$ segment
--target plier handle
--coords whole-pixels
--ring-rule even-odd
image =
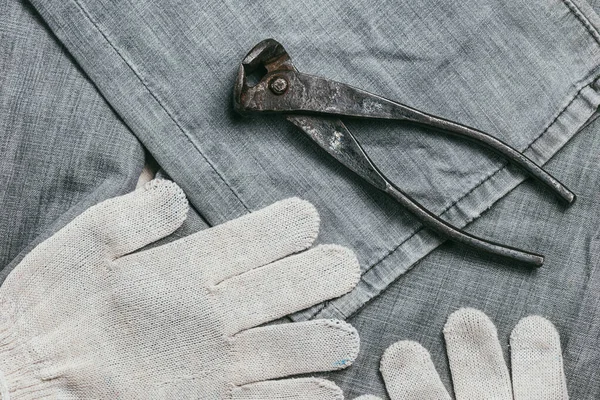
[[[234,90],[234,109],[241,114],[264,113],[279,113],[296,125],[332,156],[374,186],[390,195],[410,211],[427,227],[449,239],[494,254],[535,266],[541,266],[544,260],[543,256],[476,237],[442,220],[396,186],[375,166],[358,142],[338,117],[365,118],[407,121],[466,138],[490,148],[524,169],[535,178],[546,185],[568,204],[575,202],[575,194],[547,172],[519,151],[500,140],[482,131],[426,113],[405,105],[339,82],[298,72],[293,65],[290,57],[282,45],[273,39],[268,39],[259,43],[247,54],[239,68]],[[255,85],[249,84],[247,77],[262,71],[260,79]]]

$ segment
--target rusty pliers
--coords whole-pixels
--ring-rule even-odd
[[[297,126],[332,156],[378,189],[387,193],[410,211],[426,226],[446,238],[488,252],[535,266],[542,266],[544,256],[482,239],[463,231],[439,218],[397,187],[375,166],[355,138],[338,117],[356,117],[406,121],[423,125],[473,140],[496,151],[524,169],[535,178],[546,185],[569,204],[575,200],[575,195],[555,178],[517,150],[489,134],[415,109],[348,85],[327,79],[298,72],[292,63],[290,57],[282,45],[273,39],[267,39],[255,46],[244,58],[239,69],[234,89],[234,106],[236,111],[242,114],[255,113],[278,113]],[[261,79],[254,85],[249,84],[247,77],[262,70]]]

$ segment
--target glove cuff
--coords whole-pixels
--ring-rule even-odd
[[[13,303],[4,299],[0,299],[0,400],[20,400],[39,399],[50,395],[53,386],[42,380],[39,374],[40,364],[33,361],[32,356],[32,350],[23,341],[23,336],[18,327],[19,326],[14,316],[15,307]]]

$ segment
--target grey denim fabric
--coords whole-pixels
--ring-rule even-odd
[[[3,179],[14,186],[0,204],[8,206],[0,230],[9,233],[14,219],[24,233],[5,242],[7,260],[42,236],[93,203],[133,187],[143,159],[142,150],[133,133],[171,177],[183,187],[200,216],[189,231],[228,220],[286,197],[298,196],[314,202],[321,214],[323,230],[318,240],[348,245],[357,251],[364,273],[360,286],[344,297],[294,316],[297,320],[318,317],[350,318],[362,335],[363,350],[357,363],[347,371],[331,375],[349,395],[371,392],[384,395],[377,366],[384,347],[399,339],[416,339],[429,348],[449,383],[440,332],[448,313],[461,306],[478,306],[494,319],[504,340],[520,316],[540,312],[558,324],[566,354],[566,367],[572,398],[598,399],[600,305],[598,273],[598,141],[594,123],[570,141],[594,116],[600,100],[600,24],[594,10],[582,0],[384,1],[375,3],[364,0],[238,2],[230,0],[142,0],[134,2],[91,0],[34,0],[30,1],[64,47],[55,44],[40,20],[21,2],[4,0],[0,8],[25,10],[2,15],[2,94],[4,146],[27,147],[8,163],[2,147]],[[292,126],[274,117],[245,119],[232,114],[231,91],[238,64],[250,47],[268,36],[283,42],[301,71],[337,79],[491,133],[523,151],[540,164],[551,159],[546,168],[575,191],[581,198],[567,210],[546,189],[528,179],[516,168],[478,146],[423,129],[395,123],[352,121],[348,124],[375,161],[400,187],[450,222],[467,228],[481,236],[547,254],[546,267],[534,273],[449,243],[432,253],[442,240],[427,231],[393,201],[367,185],[328,156]],[[38,113],[32,120],[22,110],[23,103]],[[46,201],[43,194],[52,192],[59,202]],[[19,259],[18,255],[0,276],[0,281]],[[37,96],[38,82],[49,84]],[[41,168],[31,161],[42,156]],[[39,57],[38,45],[47,50]]]
[[[134,188],[143,164],[144,154],[142,146],[105,101],[93,85],[49,30],[30,4],[21,0],[1,0],[0,5],[0,206],[0,283],[12,267],[4,269],[12,260],[19,259],[41,240],[54,232],[86,208],[102,200],[128,192]]]

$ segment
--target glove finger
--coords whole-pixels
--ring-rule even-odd
[[[17,292],[26,287],[30,292],[32,283],[22,277],[34,275],[41,265],[48,266],[54,264],[59,265],[61,269],[71,267],[82,267],[75,260],[114,259],[131,252],[168,235],[180,227],[187,215],[188,203],[182,190],[174,182],[163,180],[155,180],[147,183],[144,187],[125,195],[104,201],[90,208],[77,217],[58,232],[31,251],[4,283]],[[63,280],[65,274],[57,272],[44,276],[43,282],[47,288],[54,285],[54,280]]]
[[[401,341],[394,344],[387,349],[382,357],[380,369],[389,395],[392,400],[416,400],[423,399],[450,400],[450,396],[446,390],[435,368],[428,351],[418,343],[413,341]]]
[[[301,253],[279,260],[267,265],[230,278],[213,287],[212,292],[227,311],[228,318],[226,328],[227,334],[234,334],[242,330],[257,326],[346,293],[355,287],[360,277],[360,271],[357,259],[351,250],[337,245],[322,245]]]
[[[233,363],[236,367],[236,371],[234,384],[239,385],[259,381],[306,373],[337,370],[350,366],[356,358],[359,350],[359,337],[357,331],[350,325],[340,320],[315,320],[305,322],[281,324],[255,328],[236,334],[231,341],[234,354],[236,358]]]
[[[275,381],[268,381],[253,383],[232,389],[231,396],[231,400],[343,400],[343,394],[340,388],[330,381],[316,378],[299,378],[297,379],[291,379]]]
[[[263,209],[159,247],[147,250],[138,257],[150,260],[159,257],[168,257],[176,264],[196,268],[200,265],[206,268],[202,274],[215,285],[226,279],[267,264],[310,247],[316,238],[319,227],[319,217],[315,208],[308,202],[295,198],[291,198],[276,203]]]
[[[457,399],[467,399],[512,400],[511,382],[506,364],[504,360],[496,329],[491,320],[481,311],[469,308],[463,308],[451,314],[444,328],[444,333],[454,388]]]
[[[105,247],[107,257],[116,258],[135,251],[174,232],[186,220],[188,209],[188,203],[184,193],[175,182],[164,180],[153,180],[131,193],[102,202],[82,214],[81,219],[76,219],[72,222],[80,229],[80,240],[90,239],[94,245],[100,245]]]
[[[563,367],[563,362],[559,334],[551,322],[539,316],[530,316],[521,320],[512,331],[510,339],[514,395],[516,400],[559,400],[568,399],[568,395]]]

